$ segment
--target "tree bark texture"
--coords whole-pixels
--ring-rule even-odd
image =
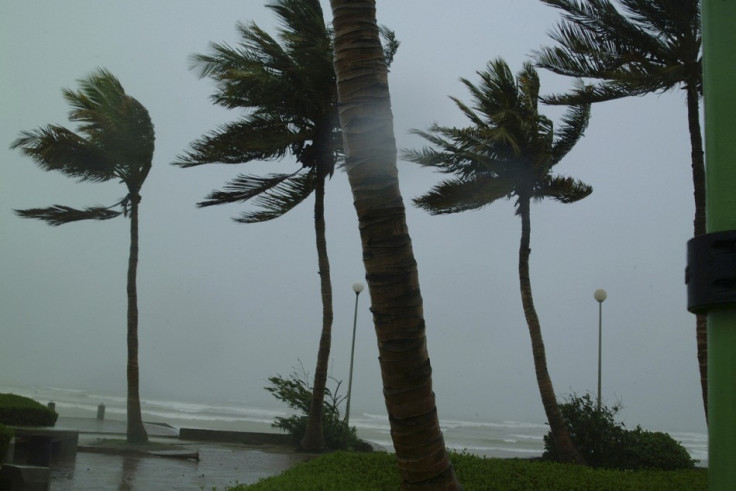
[[[142,421],[139,391],[138,335],[138,321],[137,288],[136,284],[139,247],[138,242],[138,211],[140,199],[139,193],[130,193],[130,200],[130,248],[127,279],[127,294],[128,298],[127,321],[127,349],[128,353],[127,362],[127,442],[132,443],[142,443],[148,441],[148,437]]]
[[[688,84],[686,88],[687,94],[687,101],[688,123],[691,145],[691,156],[694,191],[695,214],[693,224],[695,237],[706,233],[706,205],[704,152],[699,117],[699,97],[695,82]],[[701,389],[706,419],[708,421],[708,368],[707,319],[707,315],[696,314],[696,332],[697,354],[700,373]]]
[[[325,446],[323,427],[323,406],[331,345],[331,332],[333,320],[332,291],[329,260],[327,252],[326,233],[326,227],[324,214],[325,176],[322,169],[318,169],[316,180],[314,217],[323,313],[323,320],[312,392],[312,398],[306,431],[301,443],[302,448],[307,451],[322,451]]]
[[[561,461],[585,465],[585,461],[574,445],[559,408],[547,366],[545,349],[541,331],[540,322],[534,306],[529,272],[530,242],[531,229],[530,220],[530,198],[519,196],[519,213],[521,217],[522,227],[519,254],[519,275],[522,304],[531,340],[533,357],[536,377],[543,405],[555,446]]]
[[[347,171],[358,217],[364,261],[379,352],[379,360],[392,437],[403,489],[459,489],[440,428],[433,389],[417,269],[406,221],[405,210],[398,183],[395,142],[386,67],[379,38],[374,0],[331,0],[335,34],[335,64],[338,86],[340,117],[346,154]]]

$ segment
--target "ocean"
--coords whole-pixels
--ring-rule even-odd
[[[292,414],[285,408],[280,408],[275,400],[272,406],[260,406],[233,401],[208,403],[174,400],[144,399],[142,403],[143,421],[153,423],[164,423],[176,428],[195,428],[257,432],[279,432],[270,425],[276,416],[288,416]],[[527,458],[541,456],[543,452],[543,437],[548,431],[547,424],[536,422],[510,421],[477,421],[442,419],[440,423],[447,446],[451,450],[463,451],[480,456],[506,458],[512,457]],[[125,421],[126,417],[126,396],[83,390],[53,387],[0,386],[0,393],[14,393],[32,398],[43,404],[54,402],[56,412],[63,417],[96,417],[100,406],[104,404],[104,418]],[[377,414],[353,412],[350,419],[351,426],[355,426],[359,437],[377,444],[392,452],[392,445],[386,414]],[[679,441],[702,466],[707,466],[707,434],[694,432],[668,432],[675,440]]]

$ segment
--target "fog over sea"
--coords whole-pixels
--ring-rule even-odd
[[[256,405],[239,401],[213,401],[208,403],[176,400],[144,399],[142,403],[143,421],[153,423],[165,423],[177,429],[190,428],[260,432],[279,432],[270,425],[276,416],[289,416],[290,412],[276,401],[271,405]],[[543,453],[543,437],[549,428],[543,422],[464,420],[440,419],[441,427],[448,448],[488,457],[507,457],[529,458],[539,456]],[[0,393],[12,393],[32,398],[43,404],[54,402],[57,413],[62,417],[84,417],[95,418],[100,404],[104,404],[105,419],[125,421],[126,402],[124,395],[65,388],[29,386],[0,386]],[[387,415],[360,412],[359,408],[353,408],[349,424],[356,427],[359,437],[384,447],[393,452]],[[668,432],[672,437],[686,447],[693,458],[700,461],[698,465],[707,466],[707,434],[691,432]]]

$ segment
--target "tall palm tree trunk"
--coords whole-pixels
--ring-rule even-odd
[[[688,126],[690,135],[692,170],[694,190],[695,214],[693,223],[695,236],[706,234],[706,215],[705,170],[703,144],[699,116],[699,98],[695,82],[688,84],[686,88],[687,99]],[[707,315],[700,314],[696,316],[696,332],[697,354],[700,373],[702,395],[706,419],[708,422],[708,369],[707,354],[708,350],[707,341]]]
[[[546,357],[539,319],[534,306],[529,272],[530,242],[530,198],[519,196],[519,213],[521,217],[522,227],[519,254],[519,275],[522,304],[531,339],[532,348],[536,377],[543,405],[557,452],[561,461],[585,465],[585,461],[574,445],[559,408],[551,379],[547,367]]]
[[[138,321],[137,288],[136,284],[138,257],[138,208],[141,197],[137,192],[131,192],[130,197],[130,212],[131,216],[130,241],[130,248],[127,279],[128,308],[127,313],[127,348],[128,352],[127,365],[127,442],[132,443],[142,443],[148,441],[147,434],[142,421],[139,391],[138,337]]]
[[[302,448],[307,451],[321,451],[325,445],[323,431],[323,405],[331,344],[331,332],[333,320],[332,293],[330,270],[326,241],[326,228],[324,214],[325,176],[323,170],[318,168],[316,177],[314,218],[323,311],[323,321],[313,385],[312,396],[306,431],[301,443]]]
[[[386,67],[376,22],[375,0],[331,0],[335,38],[335,61],[347,170],[359,223],[366,277],[370,293],[385,399],[396,457],[403,488],[460,489],[447,453],[439,423],[431,377],[431,366],[426,344],[425,325],[416,263],[406,222],[405,210],[398,183],[396,153]]]

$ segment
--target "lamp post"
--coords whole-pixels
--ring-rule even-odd
[[[601,408],[601,371],[602,363],[601,365],[602,353],[602,303],[607,299],[607,294],[605,290],[601,289],[597,289],[594,293],[595,300],[599,303],[599,326],[598,352],[598,375],[597,398],[597,406],[599,413]]]
[[[348,426],[349,422],[351,396],[353,372],[354,353],[357,318],[357,311],[359,294],[363,291],[364,287],[363,283],[359,282],[353,283],[352,288],[355,293],[355,299],[354,320],[353,327],[351,351],[348,389],[347,398],[345,420],[345,425]]]

